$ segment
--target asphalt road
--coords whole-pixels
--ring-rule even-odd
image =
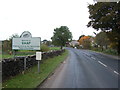
[[[40,87],[41,88],[118,88],[118,87],[120,83],[118,78],[120,74],[118,72],[118,64],[120,61],[119,59],[111,57],[112,56],[102,54],[87,50],[82,50],[70,48],[66,48],[69,50],[69,57],[61,64],[59,68],[56,69],[55,73],[46,80]]]

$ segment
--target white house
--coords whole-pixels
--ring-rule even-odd
[[[74,46],[79,45],[79,42],[76,40],[71,41],[70,44],[69,42],[70,46],[76,47]]]

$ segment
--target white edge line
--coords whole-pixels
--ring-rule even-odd
[[[107,67],[107,65],[106,65],[100,61],[98,61],[99,63],[105,67]]]
[[[118,75],[120,74],[116,71],[113,72],[116,73]]]

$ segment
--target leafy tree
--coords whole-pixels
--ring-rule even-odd
[[[108,46],[110,42],[109,43],[109,38],[107,37],[106,32],[101,32],[97,34],[95,38],[95,43],[96,41],[97,45],[101,45],[100,46],[103,51],[103,46],[107,47],[106,48],[106,50]]]
[[[70,32],[68,27],[66,26],[62,26],[59,28],[54,29],[54,33],[52,34],[54,34],[52,38],[51,36],[52,42],[53,44],[59,46],[61,46],[61,50],[64,45],[65,47],[66,42],[70,41],[72,38],[72,33]]]
[[[16,38],[21,37],[17,34],[12,34],[12,36],[10,36],[9,40],[13,39],[11,38]]]
[[[91,43],[90,36],[83,36],[78,40],[79,44],[83,46],[83,48],[88,49],[92,48],[91,47]]]
[[[50,48],[45,44],[41,44],[41,50],[42,52],[46,52],[50,50]]]
[[[2,47],[3,53],[11,53],[12,49],[12,41],[10,40],[5,40],[1,43],[3,44]]]
[[[88,6],[90,15],[89,17],[91,20],[89,21],[87,26],[90,27],[91,25],[94,29],[99,30],[101,30],[107,32],[107,34],[106,34],[111,41],[112,42],[117,44],[114,45],[116,45],[119,55],[120,53],[120,46],[119,48],[120,44],[120,34],[119,36],[120,30],[120,1],[118,2],[98,2],[92,5],[90,5]]]
[[[78,40],[78,42],[81,38],[85,36],[86,35],[81,35]]]
[[[3,41],[3,45],[2,50],[3,48],[3,53],[7,53],[12,54],[12,38],[15,37],[19,37],[19,35],[17,34],[12,34],[14,35],[10,36],[9,40],[5,40]]]

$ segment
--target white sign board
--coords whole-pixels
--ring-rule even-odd
[[[12,49],[15,50],[40,50],[40,37],[24,38],[23,37],[19,38],[13,38],[12,41]]]
[[[36,52],[36,60],[41,60],[42,58],[42,53],[40,52]]]

